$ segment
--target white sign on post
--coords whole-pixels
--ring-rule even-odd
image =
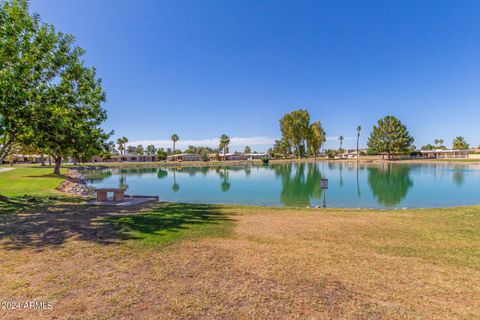
[[[321,184],[321,188],[324,189],[328,189],[328,179],[321,179],[320,184]]]

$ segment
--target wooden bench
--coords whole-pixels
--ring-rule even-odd
[[[95,189],[95,190],[97,197],[97,201],[107,201],[108,197],[107,196],[108,192],[113,192],[113,201],[120,201],[124,199],[125,188],[97,188],[99,189]]]

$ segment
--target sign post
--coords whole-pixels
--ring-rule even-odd
[[[321,185],[321,189],[323,189],[323,208],[326,208],[326,191],[328,188],[328,179],[322,178],[320,182]]]

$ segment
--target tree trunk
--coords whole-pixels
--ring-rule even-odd
[[[5,161],[6,156],[8,155],[11,147],[14,141],[15,137],[15,132],[8,132],[10,133],[5,133],[0,149],[0,164],[4,161]]]
[[[54,174],[58,175],[60,174],[61,162],[62,162],[61,157],[54,157],[55,164],[54,173]]]
[[[45,159],[44,154],[41,154],[40,160],[41,164],[41,166],[45,166]]]
[[[359,137],[357,134],[357,140],[356,151],[357,161],[359,161]]]

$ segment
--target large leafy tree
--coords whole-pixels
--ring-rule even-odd
[[[225,161],[225,157],[226,151],[227,150],[230,143],[230,137],[225,134],[222,134],[219,141],[219,149],[222,150],[223,150],[223,161]]]
[[[3,1],[0,8],[0,111],[2,132],[0,152],[0,161],[16,141],[34,147],[51,155],[55,161],[55,173],[59,174],[62,158],[70,157],[85,159],[104,150],[109,134],[104,133],[100,125],[107,117],[100,104],[105,101],[105,96],[94,68],[85,67],[82,57],[85,51],[74,45],[74,36],[56,32],[53,26],[41,22],[39,16],[28,12],[28,1],[24,0]]]
[[[299,109],[301,110],[296,110],[283,116],[280,120],[280,127],[282,135],[282,139],[286,141],[290,145],[294,147],[299,158],[302,156],[305,149],[305,142],[308,138],[310,134],[310,116],[307,110]]]
[[[374,127],[368,141],[368,146],[371,151],[381,153],[386,153],[388,156],[389,161],[394,154],[405,152],[409,151],[414,141],[414,140],[410,135],[406,127],[400,120],[393,116],[387,116],[377,121],[379,122]]]
[[[457,136],[453,141],[453,149],[458,150],[465,150],[470,148],[470,146],[466,141],[464,137],[460,136]]]
[[[106,149],[107,140],[111,133],[106,133],[99,127],[106,118],[106,111],[100,106],[105,100],[105,94],[101,86],[101,81],[97,79],[95,69],[85,67],[81,58],[83,50],[77,47],[73,47],[73,39],[70,41],[71,50],[67,51],[64,58],[65,64],[59,73],[57,82],[48,84],[45,88],[45,94],[39,97],[38,102],[35,106],[36,116],[31,125],[34,133],[27,138],[29,142],[50,154],[55,162],[54,174],[59,174],[62,160],[71,157],[86,159]]]
[[[309,134],[307,140],[309,152],[311,154],[316,158],[323,144],[326,140],[326,137],[325,132],[321,125],[320,121],[316,121],[311,124],[309,130]]]
[[[42,23],[39,16],[30,14],[28,10],[28,0],[13,0],[11,1],[1,1],[0,6],[0,163],[6,157],[13,145],[17,143],[26,135],[32,134],[31,122],[37,111],[34,107],[37,102],[38,97],[44,93],[45,84],[54,81],[58,76],[59,69],[66,63],[63,58],[68,50],[68,45],[71,40],[69,36],[56,32],[52,26]]]

